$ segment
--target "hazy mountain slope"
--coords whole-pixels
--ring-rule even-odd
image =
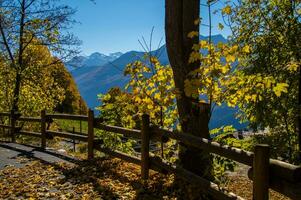
[[[72,71],[71,72],[79,88],[81,94],[87,103],[90,108],[94,108],[100,104],[96,96],[101,93],[106,93],[110,88],[115,87],[119,87],[123,88],[127,82],[128,78],[123,75],[124,68],[127,64],[136,60],[142,59],[144,53],[136,51],[131,51],[122,55],[115,60],[107,63],[103,65],[90,65],[80,67]],[[210,128],[219,127],[223,125],[233,124],[237,128],[243,128],[246,126],[240,124],[235,118],[235,114],[237,110],[224,105],[216,108],[212,116],[210,124]],[[162,64],[165,65],[169,63],[166,47],[164,44],[162,47],[155,51],[151,52],[153,55],[157,56]],[[227,40],[221,35],[216,35],[212,37],[212,42],[216,44],[219,42],[227,43]],[[203,40],[209,39],[208,37],[199,36]]]
[[[83,56],[77,56],[73,58],[72,59],[65,63],[65,65],[68,71],[71,72],[71,71],[84,65],[84,63],[87,59],[87,57]]]
[[[144,54],[143,52],[132,51],[124,54],[113,62],[97,67],[88,67],[90,68],[85,67],[72,71],[72,75],[73,75],[79,87],[81,93],[89,106],[89,107],[94,108],[99,105],[99,103],[96,96],[100,93],[106,93],[110,88],[115,87],[119,87],[123,88],[127,81],[127,77],[123,76],[124,67],[129,63],[142,58]]]

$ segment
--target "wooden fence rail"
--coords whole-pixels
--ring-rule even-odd
[[[199,138],[186,133],[166,130],[151,126],[148,115],[143,115],[142,120],[142,130],[135,130],[103,124],[99,119],[95,118],[92,110],[89,110],[88,116],[79,115],[57,114],[48,114],[42,110],[40,117],[23,117],[14,112],[8,112],[0,113],[0,116],[10,118],[10,125],[0,124],[0,127],[5,128],[10,130],[11,139],[14,143],[16,135],[23,135],[41,138],[41,148],[45,149],[47,145],[46,142],[48,135],[86,142],[88,143],[88,159],[94,158],[94,150],[98,150],[104,153],[141,166],[141,178],[148,179],[150,169],[161,172],[168,173],[173,173],[192,183],[197,184],[214,199],[242,199],[231,193],[223,191],[215,184],[188,171],[180,167],[169,164],[163,160],[152,155],[149,150],[150,141],[166,141],[170,138],[178,141],[190,146],[201,149],[220,156],[228,158],[251,167],[248,173],[249,178],[253,181],[253,199],[258,200],[263,200],[268,199],[268,189],[271,188],[293,199],[301,199],[301,167],[269,158],[269,147],[266,145],[257,145],[254,152],[250,152],[209,141],[209,139]],[[94,128],[114,133],[124,135],[123,136],[141,140],[141,158],[131,156],[121,152],[102,147],[100,139],[94,138]],[[55,119],[76,120],[88,122],[88,134],[72,132],[63,132],[46,130],[46,123]],[[40,133],[20,130],[17,126],[17,121],[40,123]]]
[[[21,117],[17,120],[19,121],[26,122],[35,122],[40,123],[41,122],[41,118],[39,117]]]
[[[159,134],[160,136],[165,137],[171,138],[181,142],[187,145],[204,150],[206,150],[212,153],[231,159],[240,163],[245,164],[249,166],[252,166],[253,158],[253,153],[236,148],[227,146],[225,145],[223,146],[216,142],[212,142],[207,139],[196,137],[189,134],[175,131],[170,131],[153,127],[152,130],[155,134]]]
[[[6,117],[10,117],[11,113],[7,112],[0,112],[0,116]]]
[[[84,121],[88,121],[88,116],[78,115],[61,114],[47,114],[46,117],[53,119],[59,119],[74,120]]]

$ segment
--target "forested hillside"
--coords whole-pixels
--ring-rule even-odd
[[[87,106],[79,91],[77,86],[71,74],[68,72],[63,63],[60,63],[60,64],[54,67],[53,68],[52,74],[55,79],[62,88],[64,88],[65,92],[65,96],[64,100],[55,107],[55,111],[58,112],[62,113],[79,114],[86,114],[87,112]]]
[[[42,107],[43,108],[64,113],[86,113],[87,107],[85,102],[82,98],[70,73],[66,69],[64,64],[60,61],[50,56],[46,47],[35,49],[34,53],[37,59],[44,62],[41,66],[33,64],[34,65],[29,66],[23,74],[24,78],[21,82],[20,93],[20,105],[19,107],[21,112],[28,115],[38,113]],[[2,61],[0,73],[1,79],[0,83],[2,89],[0,93],[1,103],[1,110],[6,111],[10,110],[13,100],[13,91],[15,83],[13,78],[15,74],[15,72],[8,69],[7,65]],[[81,111],[79,110],[81,105]],[[48,57],[49,61],[46,60]]]
[[[77,51],[73,48],[80,43],[72,34],[61,32],[68,27],[70,17],[74,11],[71,7],[59,5],[51,1],[44,2],[40,7],[39,2],[33,1],[30,3],[26,1],[19,2],[11,1],[4,1],[1,5],[6,14],[2,16],[0,25],[2,43],[0,79],[1,90],[0,93],[0,110],[4,111],[15,110],[27,115],[40,113],[41,109],[46,109],[50,111],[56,110],[70,112],[77,112],[81,103],[84,111],[86,108],[85,103],[80,101],[81,98],[78,92],[75,84],[70,75],[66,70],[61,58],[74,55]],[[10,24],[19,24],[13,26]]]

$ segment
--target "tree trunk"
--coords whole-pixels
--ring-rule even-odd
[[[18,110],[18,105],[20,92],[21,82],[21,76],[18,72],[16,75],[15,82],[15,86],[13,94],[13,98],[12,109],[13,110],[17,112]]]
[[[199,41],[199,37],[188,38],[188,34],[193,31],[199,32],[199,25],[194,22],[199,19],[200,9],[200,0],[166,0],[166,15],[165,19],[166,43],[169,60],[173,70],[175,85],[178,91],[177,100],[177,105],[179,113],[180,124],[183,132],[196,136],[205,138],[209,138],[209,130],[208,126],[209,120],[209,114],[210,108],[208,104],[200,104],[198,98],[194,99],[186,96],[184,90],[184,82],[190,72],[196,69],[200,66],[199,63],[190,63],[188,62],[192,49],[193,44],[197,44]],[[184,168],[204,177],[211,179],[211,162],[209,154],[206,152],[180,144],[180,151],[179,155],[180,163]]]
[[[15,67],[17,72],[16,73],[15,86],[13,96],[13,101],[12,110],[16,111],[16,112],[20,111],[18,109],[19,98],[20,94],[21,80],[21,73],[24,67],[23,65],[24,39],[24,31],[26,10],[25,3],[26,0],[22,0],[21,5],[21,10],[20,26],[19,39],[18,62],[18,66]]]
[[[297,126],[297,133],[299,149],[298,148],[299,152],[299,161],[301,164],[301,115],[300,117],[301,109],[301,68],[299,65],[299,80],[298,97],[298,117],[297,121],[298,119]]]

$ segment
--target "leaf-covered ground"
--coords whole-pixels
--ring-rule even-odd
[[[40,161],[31,161],[22,168],[17,168],[9,166],[0,171],[0,199],[174,199],[177,195],[172,185],[173,177],[161,175],[152,172],[151,179],[148,184],[144,183],[140,180],[138,166],[125,163],[117,159],[103,159],[98,161],[88,162],[84,162],[78,165],[71,166],[66,164],[58,164],[56,165],[44,163]]]
[[[252,181],[250,180],[245,176],[237,176],[233,177],[229,177],[229,182],[227,186],[227,189],[232,192],[241,197],[251,200],[252,198]],[[272,190],[271,189],[269,194],[271,200],[288,200],[290,199],[284,196]]]
[[[19,162],[24,162],[28,163],[24,167],[18,168],[9,165],[0,171],[0,199],[111,199],[187,199],[191,199],[187,192],[183,191],[173,184],[174,176],[162,175],[152,172],[149,180],[147,183],[140,180],[140,170],[138,166],[121,161],[118,159],[113,159],[109,158],[96,160],[88,162],[83,161],[76,165],[60,164],[52,164],[35,160],[30,160],[26,158],[21,158]],[[231,191],[247,199],[251,199],[251,182],[243,177],[230,177],[230,181],[228,187]],[[272,192],[272,199],[285,199],[280,195]],[[190,195],[193,195],[197,192],[188,188]]]

